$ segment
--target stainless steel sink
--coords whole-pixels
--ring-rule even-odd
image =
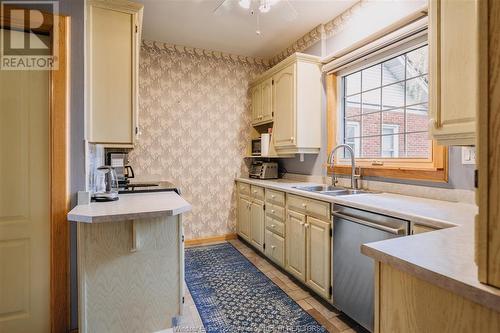
[[[317,186],[295,186],[294,188],[305,191],[313,192],[317,192],[336,191],[343,191],[347,189],[343,187],[338,187],[330,185],[319,185]]]
[[[329,185],[319,185],[317,186],[295,186],[294,188],[299,190],[311,192],[325,195],[334,196],[353,195],[357,194],[372,193],[365,190],[351,189],[342,187],[338,187]]]

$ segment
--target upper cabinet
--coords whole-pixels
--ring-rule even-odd
[[[292,55],[261,75],[258,79],[251,84],[253,119],[252,125],[257,126],[268,123],[272,123],[272,144],[278,156],[302,153],[318,153],[321,145],[321,95],[322,89],[320,63],[319,57],[297,53]]]
[[[138,70],[140,43],[140,35],[143,5],[127,1],[115,0],[111,1],[101,0],[90,0],[88,4],[87,27],[87,91],[88,95],[87,114],[87,138],[89,142],[118,147],[133,147],[138,130],[137,114],[138,106]]]
[[[476,132],[476,121],[478,106],[479,77],[478,72],[478,42],[479,36],[478,29],[478,0],[465,1],[445,0],[431,0],[429,9],[430,23],[430,37],[429,41],[430,53],[430,131],[433,137],[441,145],[475,145]]]

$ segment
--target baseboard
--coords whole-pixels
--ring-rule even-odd
[[[201,245],[225,241],[234,239],[238,238],[236,233],[230,233],[232,234],[227,234],[219,236],[208,237],[204,238],[191,239],[185,240],[185,246],[190,246]]]

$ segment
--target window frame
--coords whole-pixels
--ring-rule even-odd
[[[339,143],[343,143],[344,127],[343,113],[344,107],[344,99],[342,93],[343,77],[352,73],[398,56],[407,52],[428,44],[427,35],[414,37],[402,44],[387,49],[374,56],[367,55],[353,63],[344,65],[333,73],[328,73],[326,77],[327,92],[328,154]],[[365,176],[432,181],[439,182],[448,182],[448,148],[437,145],[436,140],[432,140],[430,158],[356,158],[356,165],[362,169],[361,174]],[[350,157],[342,158],[339,151],[336,156],[334,169],[336,174],[351,174]],[[332,167],[327,166],[328,173],[333,172]]]

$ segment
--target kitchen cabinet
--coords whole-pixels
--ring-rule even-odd
[[[119,0],[110,1],[100,0],[90,0],[88,4],[87,27],[87,90],[88,94],[87,119],[87,140],[92,143],[99,143],[107,146],[131,148],[134,144],[138,130],[137,112],[138,108],[138,68],[140,44],[141,40],[140,35],[143,5],[127,1]]]
[[[247,198],[240,196],[238,199],[238,226],[237,231],[240,236],[246,240],[250,242],[250,230],[251,208],[251,202]]]
[[[237,230],[239,236],[240,236],[261,251],[264,251],[264,231],[265,227],[264,206],[264,188],[239,182],[237,183],[238,195],[238,207]]]
[[[251,235],[250,239],[252,244],[262,252],[264,248],[264,203],[260,201],[254,199],[251,204],[250,215]]]
[[[260,125],[271,122],[273,121],[272,98],[272,77],[252,88],[252,125]]]
[[[478,0],[461,1],[449,0],[431,0],[429,4],[429,11],[430,21],[429,25],[430,37],[429,41],[430,79],[430,132],[433,138],[441,145],[475,145],[476,131],[476,120],[478,111],[479,95],[479,53]]]
[[[264,73],[251,84],[252,100],[259,106],[253,109],[253,126],[273,121],[272,143],[278,155],[287,156],[299,153],[318,153],[321,145],[321,93],[322,89],[320,65],[320,58],[313,56],[299,53],[295,53]]]
[[[327,299],[330,295],[331,250],[330,241],[331,223],[307,216],[306,230],[307,247],[306,251],[307,255],[307,265],[306,284],[312,289]]]
[[[286,226],[286,246],[285,250],[286,256],[286,269],[298,279],[304,282],[306,279],[306,231],[305,227],[306,221],[306,215],[289,210],[287,213]]]

